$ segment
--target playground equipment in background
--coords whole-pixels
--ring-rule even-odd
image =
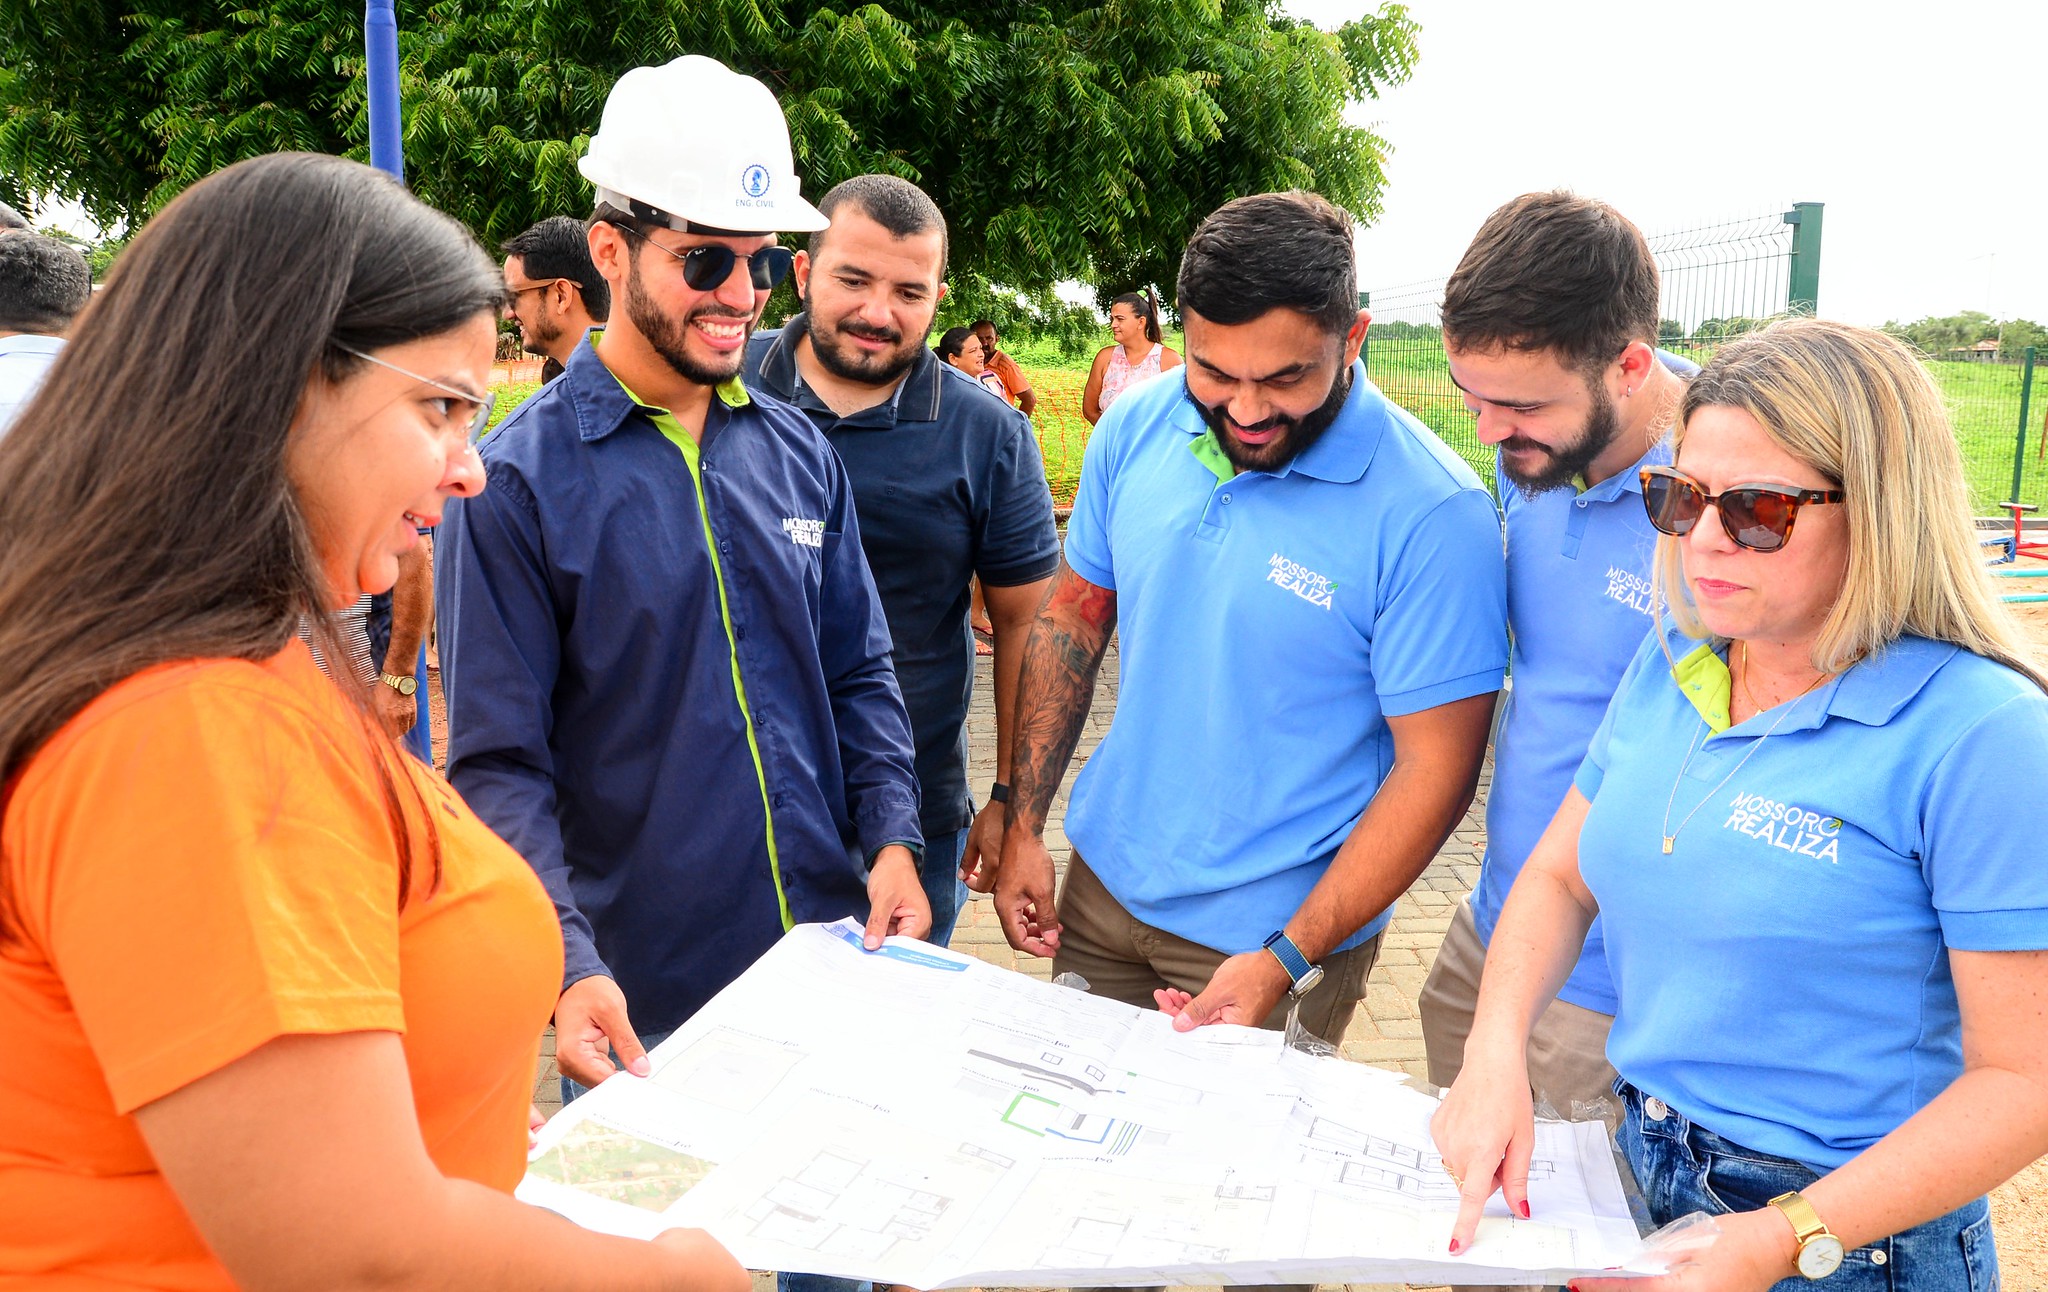
[[[2012,530],[2010,534],[1982,540],[1980,546],[1987,548],[2002,548],[2002,554],[1992,559],[1989,564],[2010,564],[2023,555],[2048,560],[2048,541],[2028,541],[2025,536],[2023,525],[2025,515],[2039,510],[2038,505],[2022,503],[2016,500],[1999,504],[2011,514]],[[2023,577],[2022,571],[2006,572],[2017,577]]]
[[[2010,578],[2048,578],[2048,564],[2044,566],[1990,571],[1993,577]],[[2022,592],[2001,595],[2001,601],[2010,604],[2035,603],[2048,603],[2048,592]],[[2025,545],[2033,550],[2028,555],[2044,555],[2048,550],[2048,544],[2037,543]],[[2011,555],[1992,563],[1997,565],[2013,559]],[[2012,541],[2004,538],[1995,541],[2002,543]]]

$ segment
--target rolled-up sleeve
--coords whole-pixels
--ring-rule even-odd
[[[851,486],[842,468],[832,474],[829,529],[840,533],[843,540],[828,546],[821,582],[820,656],[830,697],[844,779],[847,811],[865,858],[889,843],[924,844],[919,825],[919,793],[914,771],[914,746],[908,717],[891,659],[891,642],[880,598],[860,542]]]
[[[586,977],[611,974],[595,949],[591,926],[572,895],[559,818],[551,741],[553,721],[552,697],[560,666],[561,646],[556,611],[545,571],[538,508],[527,483],[503,464],[490,464],[489,487],[482,495],[451,504],[438,537],[441,572],[438,606],[442,631],[441,656],[449,726],[448,778],[482,820],[529,862],[553,899],[562,927],[565,956],[564,987]]]

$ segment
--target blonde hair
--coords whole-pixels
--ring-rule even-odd
[[[1916,355],[1898,340],[1874,330],[1810,318],[1785,319],[1727,344],[1687,387],[1673,443],[1675,453],[1695,412],[1716,405],[1745,411],[1788,453],[1844,490],[1849,552],[1843,586],[1812,647],[1811,663],[1823,673],[1839,673],[1906,634],[1950,643],[2014,668],[2048,691],[2048,677],[2013,614],[1998,600],[1984,571],[1959,452],[1940,391]],[[1660,535],[1654,564],[1653,613],[1669,612],[1682,631],[1698,639],[1711,635],[1684,593],[1678,539]]]

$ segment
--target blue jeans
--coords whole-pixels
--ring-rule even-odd
[[[932,927],[928,940],[935,945],[946,947],[956,926],[959,915],[969,898],[969,890],[957,875],[969,832],[963,829],[927,840],[924,856],[919,866],[921,883],[931,907]],[[846,1292],[842,1289],[799,1289],[798,1292]]]
[[[1615,1140],[1632,1168],[1654,1223],[1661,1227],[1692,1211],[1720,1215],[1758,1210],[1778,1195],[1810,1186],[1820,1174],[1802,1163],[1750,1150],[1690,1122],[1684,1116],[1618,1078],[1614,1088],[1625,1104],[1624,1119]],[[1818,1286],[1829,1292],[1998,1292],[2000,1280],[1987,1200],[1981,1198],[1949,1214],[1847,1253],[1839,1270],[1818,1284],[1793,1276],[1774,1285],[1773,1292],[1805,1292]]]

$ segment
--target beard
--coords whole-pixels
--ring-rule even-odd
[[[522,349],[529,354],[545,356],[551,353],[551,348],[560,338],[562,329],[542,315],[530,326],[520,324]]]
[[[1620,427],[1614,404],[1603,385],[1590,382],[1593,406],[1579,435],[1572,443],[1554,448],[1520,436],[1511,436],[1496,447],[1503,451],[1500,461],[1502,472],[1525,498],[1532,499],[1540,494],[1569,486],[1583,474],[1617,438]],[[1544,455],[1544,464],[1533,472],[1522,472],[1511,466],[1505,450],[1535,450]]]
[[[700,386],[718,386],[738,376],[744,363],[745,346],[709,362],[697,360],[685,349],[692,320],[702,317],[747,320],[751,332],[751,314],[714,303],[701,306],[678,319],[665,313],[644,293],[636,254],[632,261],[623,300],[629,320],[673,371],[687,381]]]
[[[844,319],[829,325],[808,311],[805,315],[805,329],[815,358],[827,372],[842,380],[872,386],[882,386],[895,382],[916,362],[923,345],[922,337],[907,341],[902,333],[889,329],[879,329],[852,319]],[[877,353],[865,353],[846,343],[848,336],[881,342],[894,347]]]
[[[1265,444],[1251,445],[1238,440],[1224,409],[1205,406],[1184,387],[1185,396],[1198,409],[1226,458],[1237,471],[1275,472],[1308,450],[1329,430],[1347,399],[1352,385],[1352,371],[1348,366],[1340,372],[1324,402],[1314,410],[1298,418],[1276,413],[1244,430],[1258,432],[1277,428],[1281,433]]]

